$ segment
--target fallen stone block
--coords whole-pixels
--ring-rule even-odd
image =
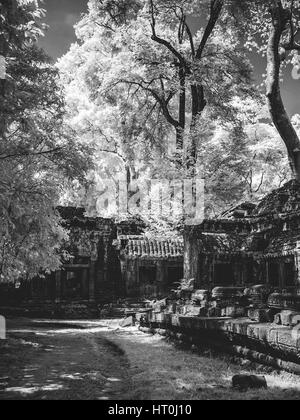
[[[237,306],[229,306],[221,310],[221,316],[224,317],[234,318],[243,317],[245,314],[245,309],[241,307]]]
[[[269,296],[268,301],[268,307],[273,308],[281,310],[300,311],[300,295],[284,294],[276,293],[274,293]]]
[[[272,291],[268,286],[264,285],[257,285],[250,288],[246,289],[245,289],[244,293],[247,298],[248,298],[250,303],[254,305],[254,307],[259,308],[264,306],[267,304],[268,298]]]
[[[244,296],[244,288],[236,287],[218,287],[212,290],[212,297],[218,299],[222,299],[235,298]]]
[[[144,327],[140,327],[139,330],[144,333],[149,334],[153,334],[153,330],[150,328]]]
[[[259,322],[259,323],[270,322],[270,313],[268,309],[269,308],[263,309],[250,308],[248,311],[248,316],[252,321]]]
[[[290,311],[286,310],[288,311],[282,311],[280,314],[281,321],[281,325],[286,326],[290,326],[291,322],[291,316],[297,313]]]
[[[200,316],[201,310],[201,306],[197,306],[189,305],[187,306],[186,306],[184,311],[184,315],[195,316]]]
[[[246,391],[250,389],[267,389],[268,387],[266,379],[264,376],[248,375],[237,375],[233,377],[232,382],[233,388],[238,390],[241,391]]]
[[[127,318],[120,322],[120,326],[123,328],[125,328],[129,327],[134,326],[135,322],[133,316],[131,316]]]
[[[300,324],[300,313],[298,313],[293,315],[292,314],[291,321],[291,326],[296,326]]]
[[[203,302],[208,302],[209,298],[210,295],[208,290],[196,290],[192,295],[191,297],[192,301],[198,305],[199,305]]]

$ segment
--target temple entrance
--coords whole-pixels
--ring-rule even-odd
[[[62,272],[62,299],[69,300],[88,299],[88,270],[81,268],[74,268],[71,270],[69,269]]]
[[[218,286],[223,286],[225,287],[230,286],[234,284],[234,272],[232,264],[228,263],[229,264],[217,264],[215,267],[215,285]]]
[[[294,262],[285,262],[284,265],[284,285],[287,287],[291,287],[295,286],[295,267]]]
[[[279,287],[280,285],[280,277],[279,268],[279,264],[275,262],[273,262],[269,264],[269,284],[274,287]]]
[[[139,270],[139,284],[140,296],[147,297],[154,297],[158,295],[158,287],[156,283],[157,277],[157,271],[156,266],[149,266],[147,267],[140,267]]]
[[[167,270],[167,286],[171,286],[174,285],[175,287],[175,283],[179,283],[183,278],[184,277],[183,272],[183,267],[169,267]]]

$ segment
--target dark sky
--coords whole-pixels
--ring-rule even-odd
[[[43,6],[47,11],[46,21],[49,26],[49,29],[44,38],[39,44],[47,51],[49,55],[56,59],[66,53],[71,45],[76,39],[73,26],[80,20],[80,17],[87,9],[88,0],[44,0],[44,4]]]
[[[81,14],[87,10],[87,6],[88,0],[44,0],[44,7],[47,11],[47,15],[46,19],[47,23],[50,27],[44,39],[39,44],[55,59],[61,56],[67,52],[70,46],[76,39],[73,27],[75,23],[79,21]],[[291,115],[298,113],[300,114],[300,80],[295,80],[292,78],[291,69],[286,73],[282,89],[285,102],[288,110]],[[264,73],[265,67],[265,63],[263,60],[255,58],[256,70],[255,76],[259,79],[261,74]]]

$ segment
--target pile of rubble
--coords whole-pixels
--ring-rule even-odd
[[[208,318],[247,318],[253,321],[261,323],[274,323],[278,325],[293,326],[300,324],[300,293],[289,293],[286,291],[275,290],[265,285],[258,285],[249,288],[233,287],[217,287],[211,291],[205,290],[194,290],[191,288],[174,292],[170,297],[162,300],[149,303],[147,310],[138,314],[136,319],[141,323],[145,322],[168,323],[168,317],[175,314],[182,316]]]

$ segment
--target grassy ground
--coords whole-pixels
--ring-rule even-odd
[[[284,373],[274,373],[265,375],[270,389],[242,393],[235,391],[231,388],[232,377],[237,374],[259,374],[259,372],[245,369],[231,362],[228,357],[203,356],[176,348],[159,336],[149,336],[138,332],[134,328],[107,333],[107,337],[119,345],[125,351],[130,363],[130,373],[134,386],[134,392],[133,397],[139,399],[192,400],[300,400],[300,377]]]
[[[144,335],[135,328],[121,329],[116,321],[96,323],[79,322],[73,323],[40,323],[18,320],[9,324],[9,341],[0,343],[0,399],[23,399],[84,400],[89,399],[110,400],[114,399],[125,400],[239,400],[300,400],[300,377],[283,373],[266,375],[269,389],[242,393],[232,390],[231,379],[234,374],[249,373],[247,369],[231,363],[230,359],[214,357],[207,354],[202,356],[178,349],[159,336]]]

